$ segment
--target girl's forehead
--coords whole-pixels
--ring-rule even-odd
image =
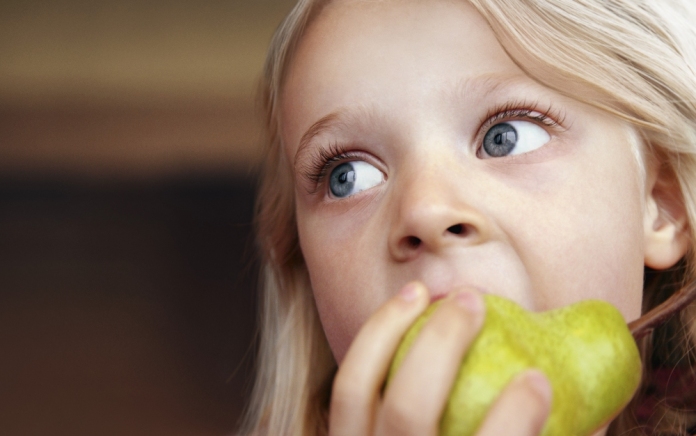
[[[465,2],[434,1],[430,2],[385,0],[377,2],[344,1],[331,3],[312,23],[301,40],[287,74],[282,97],[282,117],[287,119],[307,114],[316,121],[333,112],[337,105],[350,106],[380,105],[404,108],[415,103],[414,97],[425,101],[455,91],[469,88],[478,78],[490,85],[492,76],[514,80],[526,77],[522,71],[508,56],[485,21],[472,6]],[[408,95],[409,102],[403,100]]]
[[[444,94],[459,96],[468,93],[475,97],[488,87],[504,93],[511,83],[535,87],[537,91],[562,90],[600,102],[604,97],[588,89],[577,89],[583,86],[538,69],[531,61],[524,64],[524,71],[518,64],[524,53],[514,52],[514,47],[503,47],[488,23],[469,2],[445,0],[384,0],[376,1],[340,0],[329,3],[312,21],[301,39],[287,72],[281,97],[280,116],[281,133],[286,144],[298,144],[301,136],[314,123],[336,112],[341,106],[397,108],[401,111],[431,102]],[[525,71],[536,71],[536,79],[530,78]],[[537,81],[539,77],[550,79],[541,84]],[[516,57],[513,61],[508,51]]]
[[[462,0],[379,0],[375,1],[355,0],[340,0],[330,2],[322,8],[309,24],[305,37],[317,31],[323,36],[348,32],[356,41],[367,35],[386,37],[391,36],[394,40],[405,39],[416,46],[421,45],[412,39],[412,34],[419,29],[429,29],[434,36],[443,35],[455,28],[466,34],[467,28],[476,31],[481,27],[489,27],[484,19],[469,2]]]
[[[352,62],[362,59],[370,61],[377,67],[388,62],[404,65],[404,73],[419,66],[423,69],[438,67],[433,58],[446,50],[454,62],[458,58],[470,56],[466,47],[485,49],[492,61],[508,58],[488,24],[473,6],[464,1],[435,0],[431,1],[400,1],[396,0],[364,1],[345,0],[331,3],[311,22],[300,41],[294,64],[302,63],[303,58],[312,58],[311,66],[349,69]],[[418,64],[408,63],[415,58],[419,60]],[[326,59],[321,63],[320,56]]]

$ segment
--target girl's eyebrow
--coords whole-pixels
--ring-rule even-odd
[[[500,94],[508,91],[517,90],[525,86],[536,84],[526,75],[512,74],[486,73],[473,77],[463,78],[457,81],[452,88],[454,91],[452,95],[460,99],[482,98],[483,96]]]
[[[297,162],[299,157],[305,150],[311,142],[313,138],[323,133],[336,127],[339,122],[343,110],[339,110],[323,117],[312,125],[302,136],[299,142],[298,150],[296,151],[294,161]]]
[[[485,95],[503,93],[511,89],[518,89],[526,85],[536,85],[533,81],[524,75],[516,74],[505,74],[487,73],[477,76],[460,79],[448,87],[443,87],[443,91],[459,99],[480,98]],[[369,121],[375,117],[374,108],[361,106],[355,107],[341,108],[321,118],[306,130],[299,141],[299,145],[294,157],[295,165],[311,144],[313,139],[318,136],[352,123]]]
[[[298,148],[295,154],[294,161],[296,163],[309,146],[314,138],[322,134],[335,130],[351,121],[355,122],[362,119],[360,117],[367,117],[369,120],[372,116],[372,112],[363,107],[357,108],[341,108],[323,117],[313,124],[301,137]]]

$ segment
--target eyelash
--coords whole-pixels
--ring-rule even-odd
[[[565,117],[564,114],[556,110],[550,104],[545,110],[527,109],[530,107],[540,107],[538,103],[521,101],[506,104],[489,111],[482,120],[480,131],[485,131],[493,125],[502,120],[509,119],[525,119],[535,121],[547,127],[557,127],[563,125]]]
[[[308,168],[305,168],[303,172],[304,177],[310,182],[313,189],[309,192],[315,193],[328,174],[330,169],[337,163],[356,158],[360,153],[348,150],[346,146],[335,143],[331,143],[328,148],[319,148],[316,154],[312,158]]]
[[[531,120],[550,128],[555,128],[563,125],[564,115],[560,112],[556,111],[552,106],[548,106],[546,110],[525,109],[531,107],[538,107],[538,104],[532,104],[525,102],[513,102],[497,108],[488,112],[482,120],[479,132],[484,132],[494,125],[502,120],[517,119],[524,119]],[[316,193],[332,168],[335,164],[358,158],[362,153],[348,150],[347,146],[332,142],[327,148],[320,147],[302,172],[304,177],[311,183],[310,194]]]

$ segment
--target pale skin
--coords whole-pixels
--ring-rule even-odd
[[[281,100],[281,135],[287,159],[295,172],[297,221],[301,247],[324,330],[339,367],[332,395],[329,432],[333,435],[375,434],[434,435],[460,360],[477,334],[485,315],[480,293],[499,294],[537,312],[592,298],[605,300],[618,307],[628,322],[640,316],[644,265],[664,269],[679,261],[687,248],[683,207],[662,203],[663,188],[656,189],[657,173],[649,163],[644,178],[635,151],[640,145],[631,128],[618,119],[552,91],[529,78],[509,58],[482,17],[466,2],[385,0],[375,2],[344,0],[331,2],[311,24],[290,67]],[[513,380],[492,408],[477,435],[538,435],[548,414],[552,392],[544,375],[532,370]],[[400,370],[382,396],[381,389],[394,351],[407,328],[432,300],[446,299],[422,332]],[[482,146],[501,139],[490,131],[502,124],[516,128],[514,148],[496,156],[501,149]],[[341,164],[352,163],[341,180]]]

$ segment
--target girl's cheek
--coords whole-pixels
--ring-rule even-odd
[[[346,349],[362,325],[376,309],[389,298],[391,290],[384,274],[388,267],[385,250],[379,250],[383,245],[388,226],[379,202],[380,193],[374,192],[345,202],[341,201],[307,208],[298,203],[297,215],[301,249],[307,266],[315,299],[326,335],[334,352],[339,354]]]

